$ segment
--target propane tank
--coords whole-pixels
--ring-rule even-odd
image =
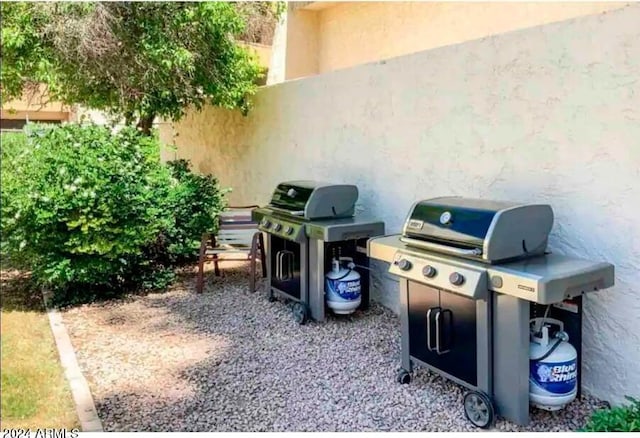
[[[348,257],[332,258],[332,269],[325,275],[325,291],[327,306],[336,314],[351,314],[358,308],[361,302],[361,286],[360,275],[355,269],[355,265],[352,258]],[[348,262],[345,268],[342,266],[341,262]]]
[[[563,408],[569,403],[574,400],[577,394],[577,384],[578,370],[576,349],[568,342],[569,338],[561,321],[550,318],[535,318],[530,320],[531,325],[530,344],[530,355],[529,395],[532,406],[549,411],[555,411]],[[551,330],[554,325],[560,328],[552,332]]]

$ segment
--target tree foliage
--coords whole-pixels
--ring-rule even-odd
[[[24,89],[39,83],[47,84],[51,99],[105,111],[124,118],[129,123],[137,121],[139,127],[148,133],[155,116],[160,116],[174,120],[180,119],[190,105],[198,109],[208,103],[228,108],[239,108],[246,113],[250,105],[248,97],[255,92],[257,79],[262,71],[253,55],[236,42],[248,32],[246,23],[261,17],[272,17],[264,5],[257,7],[224,2],[56,2],[50,3],[2,2],[2,57],[1,78],[3,99],[19,97]]]
[[[276,26],[281,16],[286,10],[286,2],[241,1],[233,3],[238,11],[242,16],[246,24],[245,29],[239,38],[243,41],[251,43],[257,43],[267,45],[272,45]]]

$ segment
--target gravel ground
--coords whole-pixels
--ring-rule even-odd
[[[463,388],[424,370],[418,370],[410,386],[395,383],[400,353],[399,320],[393,313],[375,303],[369,311],[342,318],[332,317],[322,324],[312,322],[300,327],[292,320],[289,307],[282,301],[269,304],[264,289],[249,294],[246,266],[230,267],[228,262],[222,266],[226,274],[222,279],[209,275],[204,295],[195,294],[195,275],[190,272],[167,293],[133,297],[123,300],[80,307],[66,311],[64,317],[82,369],[90,385],[99,415],[107,431],[454,431],[477,430],[465,420],[462,408]],[[557,413],[533,410],[530,426],[523,428],[498,418],[495,426],[497,430],[565,431],[582,427],[591,411],[604,405],[588,396]]]

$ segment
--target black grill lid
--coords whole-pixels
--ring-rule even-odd
[[[542,204],[528,204],[458,197],[441,197],[416,202],[409,213],[403,229],[403,241],[412,245],[445,252],[482,259],[491,262],[540,254],[546,249],[548,235],[553,223],[553,212],[550,206]]]
[[[341,184],[307,180],[301,181],[291,181],[278,184],[273,194],[269,206],[276,208],[307,219],[336,218],[353,217],[355,210],[355,204],[358,198],[358,190],[355,185]]]
[[[404,235],[408,237],[441,241],[460,246],[482,248],[483,243],[496,212],[518,205],[519,204],[458,197],[441,197],[417,202],[414,206],[405,225]]]
[[[273,206],[294,211],[296,210],[303,211],[307,202],[315,187],[311,182],[300,181],[296,182],[285,182],[277,185],[272,197],[271,204]]]

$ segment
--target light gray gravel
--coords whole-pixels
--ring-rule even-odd
[[[107,431],[453,431],[477,430],[465,420],[462,408],[462,388],[424,370],[418,370],[410,386],[395,383],[395,373],[399,366],[399,320],[389,311],[375,303],[369,311],[344,318],[330,317],[327,322],[299,326],[292,320],[289,307],[282,302],[268,303],[264,288],[255,293],[248,293],[246,266],[231,268],[228,262],[222,265],[227,275],[221,279],[209,275],[204,295],[195,294],[195,275],[190,271],[170,292],[129,298],[121,301],[85,306],[66,311],[64,317],[82,369],[91,387],[99,414]],[[532,421],[526,429],[499,419],[494,426],[500,430],[564,431],[582,427],[591,411],[604,405],[588,396],[557,414],[532,410]]]

